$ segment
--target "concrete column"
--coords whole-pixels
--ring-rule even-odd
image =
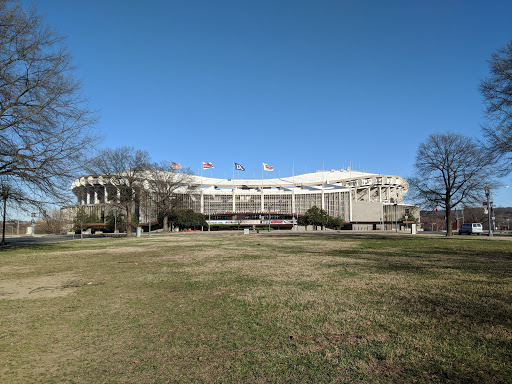
[[[94,204],[99,204],[98,194],[98,190],[97,187],[93,187],[93,194],[94,200]]]
[[[91,204],[90,193],[90,188],[88,187],[86,187],[86,204]]]
[[[352,190],[349,190],[349,220],[351,223],[352,219],[352,208],[353,204],[352,197]],[[354,194],[357,192],[353,191],[355,192]]]
[[[117,189],[117,202],[120,202],[121,198],[120,189]]]
[[[104,202],[105,204],[108,203],[108,190],[107,186],[104,186]]]
[[[371,190],[370,192],[371,187],[368,187],[367,190],[367,201],[370,202],[371,200]]]
[[[380,186],[379,185],[378,190],[379,202],[382,202],[382,187]]]

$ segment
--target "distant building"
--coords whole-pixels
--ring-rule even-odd
[[[419,219],[419,210],[417,206],[404,204],[403,199],[409,188],[408,182],[402,177],[391,175],[384,175],[344,169],[340,170],[321,171],[289,177],[264,179],[222,179],[198,176],[190,176],[187,181],[188,186],[193,188],[186,193],[178,191],[180,208],[193,210],[204,214],[211,227],[268,225],[269,215],[272,227],[291,228],[296,225],[297,216],[305,214],[307,210],[314,206],[324,209],[331,216],[340,218],[348,223],[348,228],[361,230],[384,229],[391,229],[397,219],[409,213]],[[107,177],[97,176],[77,178],[72,184],[72,190],[77,198],[77,204],[66,209],[73,212],[77,207],[85,207],[89,213],[94,213],[103,219],[118,199],[120,194],[118,185]],[[147,222],[149,217],[148,207],[139,202],[135,209],[141,223]],[[151,215],[155,219],[156,213],[152,207]]]

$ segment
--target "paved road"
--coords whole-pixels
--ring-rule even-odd
[[[6,241],[7,245],[37,244],[39,243],[60,242],[73,240],[73,235],[36,235],[34,236],[6,236]],[[90,238],[91,236],[84,235],[84,238],[88,237]],[[79,238],[79,236],[75,234],[75,238]]]
[[[6,236],[6,242],[8,246],[11,245],[36,244],[77,240],[80,239],[80,235],[36,235],[34,236]],[[306,231],[272,231],[271,235],[284,235],[289,234],[293,236],[298,234],[319,235],[331,235],[335,234],[350,235],[410,235],[408,232],[382,231]],[[209,232],[205,231],[203,232],[192,232],[160,233],[152,233],[152,236],[173,236],[202,235],[242,234],[242,231],[215,231]],[[421,231],[418,235],[428,236],[430,235],[445,236],[447,233],[440,231]],[[512,236],[508,234],[494,233],[494,237],[502,239],[512,240]],[[93,235],[84,235],[83,239],[88,239],[98,237]],[[476,238],[488,238],[487,234],[485,233],[479,236],[473,236]],[[270,234],[265,231],[261,231],[262,234]],[[147,232],[142,236],[147,239]],[[256,235],[252,230],[251,234]]]

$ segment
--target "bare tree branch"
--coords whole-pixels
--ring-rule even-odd
[[[29,10],[24,9],[20,0],[5,1],[0,0],[0,174],[9,177],[23,193],[25,201],[30,202],[54,201],[63,202],[68,194],[70,182],[83,167],[85,154],[91,151],[98,138],[92,128],[96,120],[96,114],[88,109],[87,100],[81,95],[81,84],[73,78],[74,67],[71,62],[71,57],[64,43],[64,38],[46,25],[33,9]]]
[[[487,140],[488,154],[500,162],[499,174],[504,175],[512,172],[512,40],[504,47],[493,53],[489,62],[490,77],[484,80],[480,84],[480,91],[484,99],[488,121],[483,127],[483,131]]]
[[[116,198],[113,204],[123,209],[126,215],[126,230],[129,235],[132,231],[134,226],[134,217],[138,217],[137,212],[139,208],[140,197],[144,190],[144,182],[148,171],[151,167],[151,163],[150,156],[148,152],[125,146],[114,149],[109,148],[101,150],[89,163],[88,170],[93,174],[110,180],[110,185],[116,189]]]
[[[476,204],[483,200],[484,186],[489,185],[492,181],[489,175],[490,159],[485,155],[485,151],[473,142],[471,138],[451,133],[431,134],[427,140],[419,146],[415,164],[416,171],[414,177],[409,179],[411,198],[421,206],[431,208],[439,206],[446,211],[447,236],[452,236],[451,221],[451,209],[460,204],[469,205]]]

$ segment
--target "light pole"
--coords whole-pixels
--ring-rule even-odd
[[[490,195],[490,186],[485,186],[484,189],[487,200],[488,219],[488,221],[489,231],[488,236],[491,237],[493,236],[491,224],[491,214]]]

